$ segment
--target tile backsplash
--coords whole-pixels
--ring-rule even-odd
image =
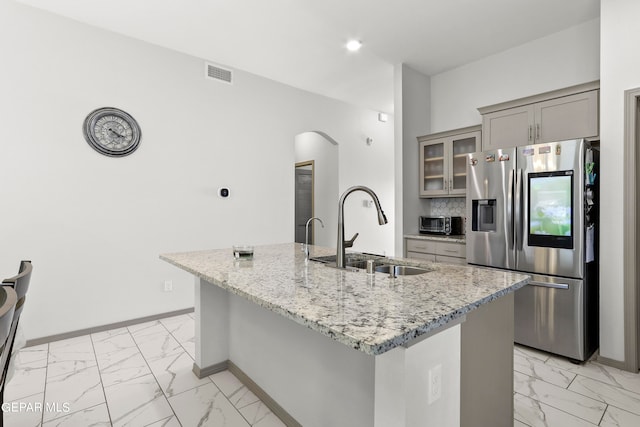
[[[430,205],[429,216],[459,216],[466,217],[466,198],[434,198],[430,200]]]

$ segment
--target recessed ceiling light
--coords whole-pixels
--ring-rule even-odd
[[[351,40],[346,44],[346,48],[350,51],[354,52],[359,50],[361,48],[362,44],[362,42],[358,40]]]

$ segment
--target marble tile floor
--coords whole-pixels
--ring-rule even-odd
[[[203,379],[196,378],[192,371],[195,347],[193,314],[186,314],[159,320],[22,349],[15,360],[15,373],[5,389],[4,425],[12,427],[112,426],[155,427],[227,426],[234,427],[279,427],[284,425],[270,410],[228,370]]]
[[[640,427],[640,374],[635,374],[602,365],[592,360],[580,365],[570,363],[566,358],[562,358],[522,346],[516,346],[514,352],[514,427],[585,427],[589,426],[616,427]]]
[[[199,380],[191,373],[195,348],[193,314],[188,314],[22,349],[15,360],[16,370],[5,391],[4,424],[11,427],[92,426],[143,426],[166,427],[217,426],[267,427],[284,425],[269,409],[230,372],[226,371]],[[517,345],[514,351],[514,427],[571,427],[575,426],[640,427],[640,374],[633,374],[591,362],[576,366],[565,359]]]

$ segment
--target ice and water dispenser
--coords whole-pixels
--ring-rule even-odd
[[[477,199],[472,201],[472,231],[486,231],[488,232],[497,230],[496,219],[496,199]]]

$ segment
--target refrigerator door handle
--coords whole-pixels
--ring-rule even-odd
[[[515,242],[517,250],[522,250],[523,244],[523,227],[522,196],[522,188],[523,184],[522,169],[518,169],[516,174],[515,193]]]
[[[513,205],[514,183],[514,174],[515,172],[512,168],[509,173],[508,190],[507,194],[506,213],[507,236],[509,248],[511,250],[513,250],[515,244],[514,235],[514,228]]]
[[[560,283],[552,283],[544,282],[530,281],[529,285],[538,287],[551,288],[558,289],[562,289],[566,290],[570,288],[568,284]]]

